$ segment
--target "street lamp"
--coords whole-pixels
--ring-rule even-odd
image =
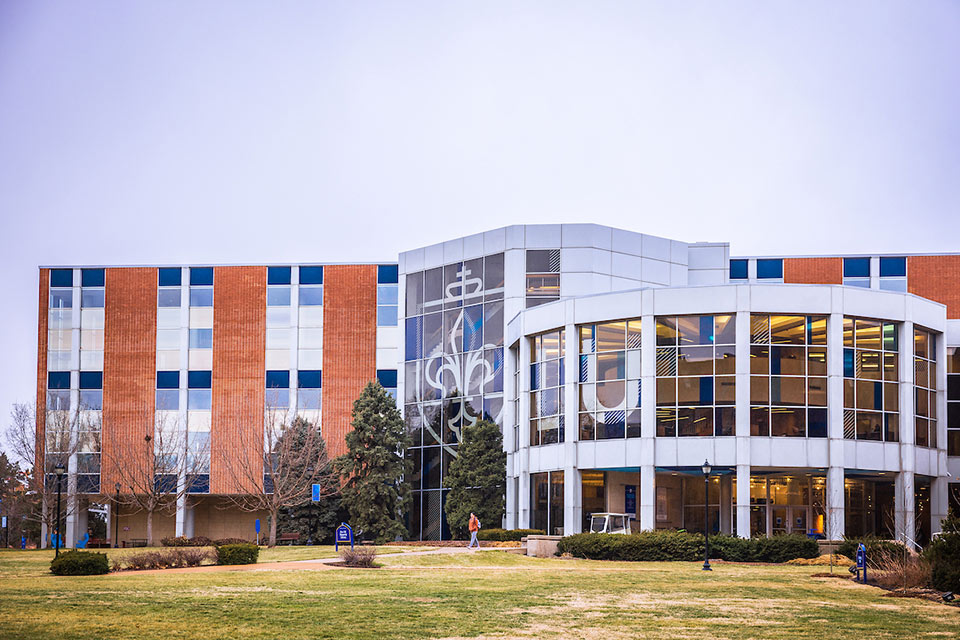
[[[54,469],[57,479],[57,510],[56,514],[55,541],[55,557],[58,557],[61,544],[61,536],[60,532],[61,518],[61,500],[62,478],[66,470],[62,462],[58,462]]]
[[[711,466],[706,459],[702,466],[702,471],[704,475],[705,489],[705,506],[704,510],[705,516],[705,551],[704,562],[702,570],[707,571],[712,571],[709,561],[709,477],[711,470]]]
[[[121,486],[118,481],[115,485],[116,495],[115,502],[116,512],[114,515],[115,532],[114,539],[114,548],[119,548],[119,537],[118,533],[119,521],[120,490]]]

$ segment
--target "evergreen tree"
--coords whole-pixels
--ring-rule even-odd
[[[404,456],[410,441],[395,401],[378,382],[369,382],[354,403],[352,415],[353,430],[346,435],[347,453],[336,460],[337,472],[346,480],[341,492],[343,505],[350,515],[350,523],[356,532],[362,532],[362,537],[380,543],[389,542],[406,533],[403,518],[403,511],[408,500],[409,485],[403,478],[407,470]]]
[[[335,529],[345,517],[342,508],[339,494],[335,492],[322,492],[319,501],[313,503],[311,495],[299,504],[290,506],[278,512],[278,533],[300,533],[300,542],[312,544],[332,543]],[[331,465],[321,463],[319,472],[302,474],[313,478],[310,484],[320,484],[324,487],[338,487],[340,481]],[[309,422],[298,417],[292,422],[291,429],[280,438],[295,438],[298,447],[303,445],[304,433],[307,429],[317,429]],[[291,465],[295,474],[298,468],[304,466],[306,460],[292,460]],[[325,442],[321,442],[320,460],[326,460],[326,449]]]
[[[505,509],[506,457],[499,427],[490,421],[480,420],[474,425],[464,427],[456,458],[452,461],[444,479],[444,487],[450,489],[446,502],[446,516],[452,531],[458,537],[466,537],[470,513],[474,512],[484,527],[500,527]]]

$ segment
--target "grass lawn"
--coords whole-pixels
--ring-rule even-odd
[[[844,580],[810,578],[824,567],[759,566],[716,564],[713,573],[702,572],[698,563],[623,563],[531,558],[495,551],[441,555],[384,557],[379,570],[340,569],[144,574],[59,578],[46,572],[51,552],[0,551],[0,636],[12,638],[164,638],[379,638],[450,638],[459,637],[546,638],[578,637],[671,639],[754,638],[810,639],[833,638],[879,639],[960,638],[960,609],[915,599],[882,597],[883,591]],[[300,548],[272,550],[276,561],[289,559],[282,554],[300,552]]]

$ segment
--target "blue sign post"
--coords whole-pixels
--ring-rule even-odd
[[[856,553],[856,568],[862,583],[867,584],[867,578],[866,549],[864,543],[859,543]]]
[[[312,484],[312,502],[319,502],[321,499],[321,484]]]
[[[259,546],[259,534],[261,530],[261,523],[259,518],[255,520],[255,531],[257,535],[256,537],[257,539],[257,543]]]
[[[349,543],[352,551],[354,547],[354,542],[352,529],[347,523],[343,523],[335,530],[335,551],[339,551],[339,544],[343,543],[344,544]]]

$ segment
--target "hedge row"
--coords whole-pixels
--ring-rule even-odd
[[[258,562],[259,546],[249,543],[243,543],[241,544],[229,544],[216,547],[216,554],[217,564],[222,565],[254,564]]]
[[[100,575],[108,573],[109,569],[107,554],[75,550],[70,550],[60,553],[51,563],[50,569],[53,574],[63,576],[90,575]]]
[[[838,548],[837,553],[854,560],[856,559],[856,552],[860,542],[865,545],[868,558],[878,558],[882,554],[902,553],[904,548],[901,543],[887,539],[883,539],[871,536],[859,538],[845,538]]]
[[[478,539],[485,541],[518,541],[529,535],[545,535],[544,531],[537,529],[523,529],[507,530],[496,528],[492,529],[481,529],[478,533]]]
[[[194,547],[217,546],[228,544],[237,544],[248,543],[248,540],[240,538],[223,538],[213,540],[204,536],[187,537],[183,536],[177,537],[167,537],[161,539],[161,545],[165,547]]]
[[[704,537],[700,534],[670,530],[642,531],[631,535],[590,533],[577,534],[561,539],[558,545],[558,553],[569,553],[573,556],[590,559],[632,561],[694,561],[704,558]],[[797,558],[812,558],[820,556],[817,542],[802,535],[796,534],[766,538],[742,539],[725,535],[710,536],[711,558],[740,562],[771,562],[778,563]]]

